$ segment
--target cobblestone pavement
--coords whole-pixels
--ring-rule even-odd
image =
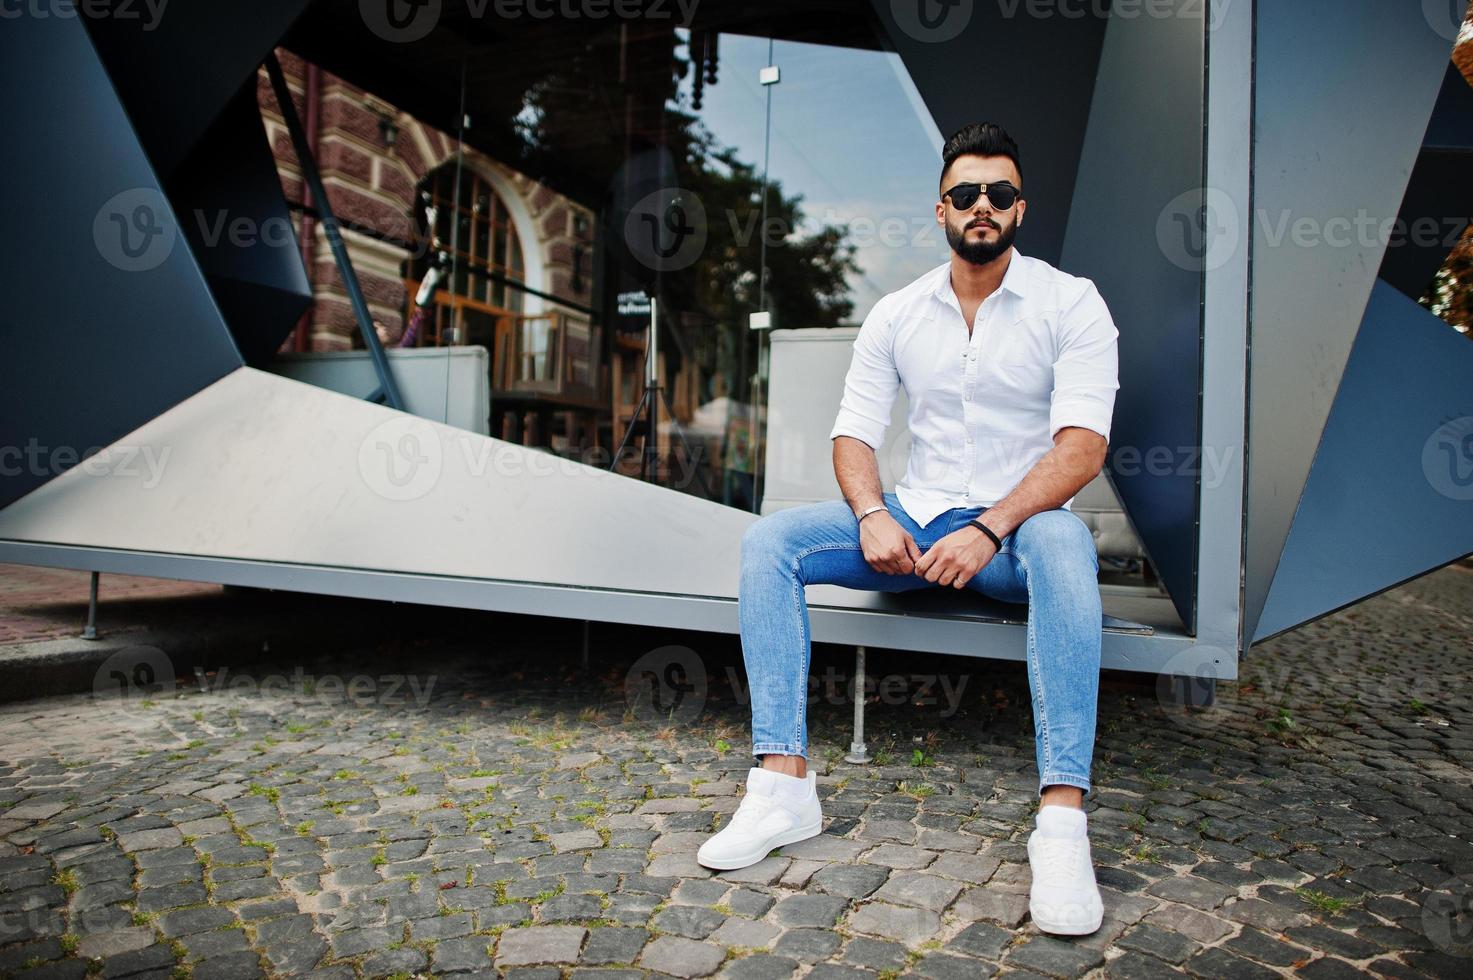
[[[0,563],[0,646],[78,636],[86,621],[90,584],[89,572]],[[225,594],[220,585],[111,574],[101,576],[99,591],[99,616],[104,628],[115,631],[138,627],[144,622],[158,626],[160,613],[166,609],[182,613],[187,609],[197,615],[202,607],[199,602],[181,604],[176,600],[193,597],[206,603]]]
[[[1202,976],[1469,976],[1473,951],[1473,571],[1454,566],[1261,646],[1215,710],[1187,717],[1161,708],[1154,685],[1122,674],[1105,678],[1091,827],[1107,915],[1099,934],[1073,942],[1041,936],[1027,920],[1025,839],[1035,799],[1028,694],[1020,666],[911,655],[870,656],[882,679],[870,711],[872,766],[846,765],[845,650],[823,646],[815,652],[814,754],[828,823],[825,833],[740,872],[713,875],[694,863],[695,848],[734,809],[749,760],[736,638],[594,625],[591,670],[580,665],[581,624],[480,616],[489,639],[386,636],[375,649],[328,651],[308,663],[214,673],[149,692],[150,671],[172,673],[143,649],[103,671],[125,694],[52,698],[0,708],[0,974],[17,977],[500,974],[513,978],[792,977],[1154,976],[1181,971]],[[653,715],[645,683],[651,675],[685,692]]]

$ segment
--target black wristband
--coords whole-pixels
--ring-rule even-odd
[[[993,543],[999,552],[1001,549],[1001,539],[989,528],[976,519],[968,521],[969,525],[977,528],[983,532]]]

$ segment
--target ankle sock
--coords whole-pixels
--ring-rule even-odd
[[[747,787],[748,792],[757,792],[775,796],[782,802],[795,805],[803,802],[814,790],[814,778],[811,770],[805,777],[795,777],[754,766],[749,772]]]
[[[1045,837],[1056,838],[1077,838],[1087,836],[1087,816],[1083,810],[1057,805],[1048,805],[1040,808],[1036,817],[1036,825],[1039,833]]]

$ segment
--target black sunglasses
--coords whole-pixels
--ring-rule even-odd
[[[974,206],[982,193],[986,194],[990,205],[996,210],[1005,211],[1013,207],[1021,194],[1019,189],[1007,182],[994,182],[986,185],[973,182],[962,182],[943,192],[942,198],[950,197],[954,207],[965,212]]]

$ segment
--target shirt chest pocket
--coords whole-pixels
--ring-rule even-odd
[[[1047,401],[1053,390],[1054,373],[1052,363],[1040,357],[1005,357],[984,363],[978,371],[978,384],[991,392],[1034,401],[1041,400]]]
[[[1011,324],[990,353],[984,355],[984,361],[979,367],[978,377],[979,383],[999,392],[1011,394],[1015,397],[1028,396],[1047,399],[1053,388],[1053,344],[1046,319],[1040,316],[1023,317]]]

